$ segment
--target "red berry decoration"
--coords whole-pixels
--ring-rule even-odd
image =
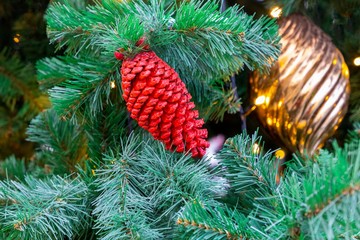
[[[140,52],[132,59],[125,59],[122,64],[121,70],[123,95],[127,108],[130,113],[132,118],[136,120],[140,126],[150,132],[154,138],[163,142],[168,150],[176,150],[177,152],[190,151],[193,157],[201,158],[205,154],[205,150],[210,144],[205,140],[207,137],[207,130],[202,128],[204,121],[198,118],[198,111],[193,109],[196,105],[190,101],[191,96],[188,92],[185,85],[181,80],[176,72],[153,52]]]

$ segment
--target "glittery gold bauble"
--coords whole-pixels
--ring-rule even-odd
[[[347,110],[350,90],[349,79],[349,71],[341,53],[332,43],[330,38],[319,28],[307,18],[297,13],[279,21],[279,33],[281,37],[282,51],[277,62],[270,71],[270,75],[266,75],[255,72],[250,81],[252,89],[251,97],[256,106],[256,111],[262,124],[266,127],[275,138],[280,139],[285,147],[292,152],[299,152],[303,154],[312,155],[337,129]]]

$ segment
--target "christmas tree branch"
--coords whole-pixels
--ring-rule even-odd
[[[84,9],[80,8],[76,8],[71,1],[59,1],[51,4],[46,13],[45,18],[47,21],[47,33],[50,39],[50,43],[62,43],[57,45],[57,48],[60,49],[65,46],[67,46],[67,51],[69,52],[77,48],[81,48],[85,47],[88,42],[88,38],[90,33],[87,29],[91,28],[90,23],[86,21],[84,14]]]
[[[136,171],[136,164],[134,164],[136,153],[138,147],[137,143],[138,139],[131,137],[127,143],[122,145],[122,152],[110,152],[104,159],[105,164],[103,168],[96,170],[95,174],[98,178],[95,182],[99,196],[95,199],[94,204],[95,208],[93,212],[97,219],[95,226],[98,231],[100,239],[112,239],[122,237],[151,239],[155,239],[161,236],[157,230],[152,229],[151,218],[148,217],[152,211],[153,205],[151,196],[146,196],[146,191],[141,183],[145,180],[138,179],[139,175]]]
[[[114,89],[111,94],[115,94],[113,105],[104,103],[103,113],[98,113],[94,118],[92,115],[91,110],[85,111],[83,119],[86,119],[84,126],[85,131],[88,137],[89,153],[89,157],[93,163],[99,164],[101,165],[103,154],[106,153],[109,148],[113,149],[119,146],[121,140],[127,133],[127,112],[124,107],[122,102],[119,101],[120,97],[117,95],[121,95],[118,90]],[[90,109],[90,107],[86,108]]]
[[[226,179],[228,179],[230,185],[230,189],[234,192],[242,195],[249,199],[251,203],[254,198],[260,198],[272,192],[277,188],[276,179],[278,172],[276,165],[273,161],[273,154],[270,152],[263,154],[260,149],[261,145],[261,139],[256,133],[250,137],[245,133],[244,133],[233,138],[229,139],[225,142],[224,147],[215,157],[220,161],[220,166],[224,166]]]
[[[248,16],[237,6],[229,8],[221,13],[217,4],[213,1],[209,1],[203,4],[196,1],[191,1],[181,5],[177,10],[173,29],[187,30],[190,35],[208,36],[210,56],[216,56],[221,65],[224,58],[219,56],[229,54],[238,57],[240,61],[251,68],[255,67],[262,68],[271,66],[271,61],[269,62],[269,58],[276,59],[279,52],[276,48],[279,39],[276,35],[277,31],[277,27],[273,20],[262,18],[254,20],[252,16]],[[195,16],[189,20],[186,16]],[[228,43],[223,45],[220,43]],[[199,30],[198,34],[195,33]]]
[[[72,116],[78,110],[86,103],[91,103],[91,109],[94,115],[97,112],[101,112],[103,103],[103,94],[108,99],[104,101],[109,101],[110,86],[110,82],[119,77],[116,62],[103,62],[99,63],[98,60],[89,57],[80,59],[71,57],[66,57],[61,59],[59,59],[50,63],[49,60],[38,64],[38,74],[40,83],[49,80],[60,83],[50,90],[50,97],[56,111],[62,115],[68,115]],[[42,66],[48,66],[45,70]],[[57,81],[51,79],[61,79]],[[63,71],[67,68],[67,72]]]
[[[57,177],[42,181],[27,177],[24,184],[13,181],[0,181],[0,198],[4,204],[0,204],[0,233],[8,239],[37,239],[69,237],[70,238],[80,231],[86,224],[87,211],[85,207],[87,187],[77,179],[74,180]]]
[[[209,163],[205,161],[196,162],[187,155],[181,155],[168,153],[161,144],[149,142],[143,150],[142,154],[140,157],[141,161],[146,167],[150,186],[158,189],[156,200],[158,204],[157,206],[165,213],[176,210],[185,202],[192,201],[196,198],[203,199],[210,199],[214,196],[224,194],[224,189],[222,185],[223,180],[219,178],[216,178],[218,170],[214,169],[211,173],[208,169]]]
[[[0,90],[0,94],[5,101],[5,102],[9,102],[13,99],[20,98],[18,97],[23,96],[27,104],[32,107],[32,111],[28,112],[38,112],[49,106],[49,103],[44,95],[38,91],[37,86],[34,67],[29,64],[22,63],[18,57],[14,55],[15,56],[9,57],[9,52],[5,49],[0,52],[0,79],[2,83]]]
[[[204,239],[208,238],[215,239],[248,239],[255,237],[249,227],[249,220],[243,215],[235,210],[228,209],[227,207],[217,203],[213,207],[211,203],[209,207],[200,202],[195,201],[187,204],[185,207],[179,214],[176,223],[178,225],[177,230],[177,237],[184,239]]]
[[[133,57],[140,49],[134,45],[138,39],[145,35],[150,46],[160,57],[177,70],[181,77],[187,84],[196,102],[203,102],[207,100],[203,99],[205,91],[216,98],[209,87],[214,79],[221,79],[229,76],[238,71],[245,65],[251,68],[263,66],[268,68],[279,53],[277,26],[273,20],[263,18],[256,20],[242,12],[238,7],[230,8],[221,14],[215,1],[206,2],[196,1],[183,2],[179,6],[165,7],[164,1],[152,0],[147,3],[143,1],[119,2],[107,0],[84,9],[74,8],[68,0],[64,0],[59,3],[50,4],[47,14],[47,19],[50,39],[61,48],[66,46],[68,55],[72,53],[77,57],[73,59],[63,59],[63,63],[58,66],[54,66],[60,60],[48,61],[38,65],[41,82],[48,81],[59,85],[49,91],[55,108],[62,112],[72,112],[78,109],[83,103],[92,101],[94,112],[99,111],[101,105],[101,98],[95,98],[100,93],[106,92],[107,80],[101,81],[100,76],[104,79],[115,78],[113,73],[118,66],[113,54],[117,49],[122,48]],[[77,77],[68,79],[64,70],[70,68],[69,74]],[[89,63],[90,58],[97,59],[96,63]],[[57,68],[61,71],[55,74],[52,70]],[[89,75],[89,71],[97,74]],[[188,13],[192,16],[189,20]],[[49,64],[50,69],[45,68]]]
[[[18,156],[23,156],[30,157],[33,153],[33,144],[25,141],[25,132],[29,122],[39,112],[48,107],[50,103],[46,94],[39,91],[37,81],[36,83],[35,71],[32,65],[23,63],[17,55],[11,55],[10,51],[5,49],[0,51],[0,137],[0,159],[6,158],[13,153],[16,152]]]
[[[358,203],[360,198],[359,186],[360,186],[359,174],[360,168],[360,141],[356,138],[351,144],[347,144],[344,149],[340,149],[337,145],[334,145],[335,153],[331,158],[323,159],[321,154],[318,159],[320,166],[315,165],[312,170],[319,171],[319,174],[313,178],[310,176],[304,180],[305,199],[308,206],[304,215],[309,218],[309,222],[310,230],[308,234],[315,235],[319,232],[323,233],[323,237],[332,238],[335,236],[342,235],[348,238],[359,233],[360,226],[355,219],[360,218],[360,208]],[[323,224],[323,222],[328,222],[332,224]]]
[[[96,182],[99,195],[94,202],[95,208],[94,213],[98,220],[96,227],[103,238],[111,238],[108,234],[116,229],[125,229],[119,235],[124,236],[130,228],[132,233],[143,237],[172,236],[173,232],[174,217],[178,211],[186,202],[190,202],[196,199],[211,199],[218,194],[223,194],[222,180],[214,178],[216,171],[212,173],[207,170],[208,163],[204,162],[197,163],[185,155],[172,153],[165,150],[162,144],[138,135],[131,135],[126,142],[121,142],[121,149],[110,151],[104,156],[105,166],[94,172],[98,178]],[[144,235],[146,231],[154,233],[150,236]],[[118,219],[113,216],[120,216]]]
[[[360,182],[357,175],[360,168],[360,143],[358,142],[357,146],[350,146],[357,150],[356,155],[349,155],[353,150],[347,146],[345,151],[336,146],[335,145],[336,153],[335,157],[327,154],[319,155],[318,160],[320,164],[318,170],[321,175],[317,176],[317,178],[304,179],[304,186],[305,194],[307,195],[306,200],[310,207],[308,212],[310,216],[319,212],[327,205],[335,199],[338,199],[340,195],[345,195],[353,190],[356,190]],[[324,155],[326,158],[322,159]],[[315,164],[314,168],[318,166]]]
[[[42,106],[36,103],[38,102],[35,101],[35,96],[34,96],[29,88],[19,79],[11,72],[0,66],[0,75],[2,75],[2,84],[4,80],[8,80],[12,85],[14,87],[22,93],[27,101],[34,101],[35,107],[37,107],[38,110],[42,109]]]
[[[52,168],[52,172],[56,174],[70,173],[74,172],[77,164],[81,165],[87,156],[87,140],[83,131],[79,125],[73,123],[68,120],[64,120],[52,110],[45,111],[31,121],[27,133],[29,135],[28,140],[41,144],[43,152],[46,156],[47,164]]]
[[[235,97],[234,93],[237,89],[228,90],[224,87],[222,83],[216,83],[220,86],[212,86],[210,90],[212,93],[206,95],[214,96],[208,100],[210,101],[203,104],[206,111],[200,115],[204,116],[205,121],[210,120],[218,122],[219,121],[223,121],[223,116],[224,118],[225,113],[234,114],[238,112],[241,105],[240,99]]]
[[[358,194],[355,192],[359,192],[360,190],[360,184],[359,184],[355,186],[350,186],[342,191],[341,193],[334,196],[333,197],[332,199],[327,199],[326,205],[324,202],[322,205],[320,205],[316,206],[316,209],[310,210],[309,211],[305,213],[305,216],[309,218],[313,217],[317,215],[325,209],[328,208],[328,207],[338,203],[344,198],[350,196],[348,195]]]
[[[16,159],[15,156],[12,155],[0,163],[0,180],[6,179],[6,178],[10,179],[14,179],[16,177],[20,178],[20,180],[23,180],[26,172],[26,168],[24,159]]]
[[[314,163],[309,159],[305,165],[294,165],[286,170],[285,177],[280,182],[278,188],[273,191],[266,197],[255,199],[256,210],[252,211],[254,215],[253,219],[264,227],[257,228],[257,231],[268,238],[277,238],[298,237],[318,239],[321,238],[334,238],[339,236],[343,236],[349,238],[357,234],[360,226],[357,220],[360,216],[359,199],[360,195],[359,188],[360,145],[358,140],[355,144],[347,144],[343,150],[334,145],[335,155],[323,150]]]
[[[42,167],[37,165],[38,161],[36,160],[25,161],[24,159],[19,159],[17,158],[13,155],[12,155],[0,162],[0,180],[11,179],[11,180],[24,181],[26,175],[30,174],[34,177],[41,178],[43,178],[47,172],[47,168],[46,167],[42,168]]]
[[[327,206],[326,206],[318,212],[315,212],[307,222],[306,226],[308,227],[308,236],[320,236],[323,238],[343,238],[350,239],[354,237],[359,234],[360,225],[357,220],[360,216],[358,203],[360,200],[360,194],[358,189],[351,194],[345,194],[329,202]],[[331,223],[329,224],[323,224],[325,223]]]

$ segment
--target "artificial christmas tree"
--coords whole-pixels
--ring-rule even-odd
[[[137,115],[144,116],[130,99],[133,91],[143,85],[146,94],[152,79],[146,77],[146,84],[139,84],[142,69],[127,83],[128,69],[133,70],[136,57],[156,60],[157,64],[169,68],[161,75],[171,74],[184,97],[190,94],[201,119],[222,120],[226,112],[240,112],[235,86],[229,82],[230,76],[246,67],[267,72],[280,54],[279,38],[275,21],[262,17],[256,20],[235,6],[223,11],[216,1],[140,1],[125,1],[105,0],[87,5],[84,1],[60,0],[51,2],[46,14],[48,36],[53,44],[66,55],[41,60],[37,64],[39,85],[49,93],[52,107],[35,118],[28,129],[28,140],[39,143],[39,148],[32,162],[36,167],[18,163],[18,171],[9,159],[4,169],[17,179],[0,181],[0,239],[244,239],[294,239],[357,238],[359,233],[359,196],[360,151],[358,130],[351,132],[343,149],[333,143],[333,151],[323,150],[312,159],[302,159],[296,156],[286,164],[283,172],[278,171],[279,161],[273,151],[267,151],[260,137],[246,133],[227,139],[221,151],[213,156],[219,161],[219,166],[211,167],[207,158],[195,159],[186,152],[167,151],[167,146],[143,129],[149,119],[136,120]],[[183,104],[194,115],[193,106],[187,96]],[[153,65],[151,75],[159,71],[161,67]],[[189,121],[197,121],[193,115]],[[160,125],[157,132],[165,128]]]
[[[273,20],[263,18],[256,20],[242,12],[239,7],[230,8],[223,13],[219,12],[219,7],[214,1],[206,2],[194,1],[179,3],[168,1],[148,1],[122,2],[107,0],[84,8],[69,1],[52,2],[46,16],[50,40],[65,51],[65,56],[42,60],[37,65],[40,85],[49,92],[53,110],[46,111],[33,120],[28,132],[29,140],[39,142],[41,147],[36,160],[50,176],[43,180],[27,179],[23,191],[10,190],[15,183],[5,182],[1,192],[1,233],[3,238],[44,239],[50,238],[107,239],[133,238],[150,239],[177,238],[176,217],[183,204],[196,200],[216,203],[213,198],[224,194],[223,180],[216,175],[217,169],[210,170],[205,160],[194,160],[185,153],[168,152],[164,147],[177,147],[177,151],[190,150],[193,156],[203,156],[206,145],[206,130],[200,127],[204,123],[196,118],[210,116],[220,119],[227,110],[219,107],[232,106],[226,97],[234,91],[221,81],[246,66],[267,69],[271,64],[270,58],[275,59],[279,51],[277,27]],[[134,64],[136,58],[146,59],[154,62],[149,75],[160,73],[162,80],[157,90],[166,87],[167,93],[152,98],[168,99],[167,105],[157,104],[168,113],[162,116],[158,132],[148,129],[154,135],[160,131],[161,137],[171,139],[165,146],[152,138],[137,125],[144,127],[147,119],[140,119],[136,122],[129,120],[127,111],[136,119],[136,111],[139,107],[131,99],[136,89],[140,87],[142,73],[137,72],[129,90],[129,65]],[[44,196],[36,201],[30,196],[24,199],[23,194],[33,189],[49,191],[58,189],[57,194]],[[114,50],[124,49],[135,57],[119,61],[114,58]],[[141,43],[139,39],[145,35],[149,51],[138,53]],[[76,188],[74,198],[68,194],[68,189]],[[216,101],[219,108],[214,110],[211,103]],[[169,128],[165,123],[171,120],[173,127]],[[152,78],[148,78],[145,84],[150,84]],[[59,225],[63,220],[70,224]],[[52,174],[63,175],[59,179]],[[200,113],[193,109],[195,104]],[[190,93],[194,102],[190,103]],[[155,123],[149,120],[149,126]],[[80,224],[73,224],[74,219]],[[53,213],[58,215],[52,218]]]

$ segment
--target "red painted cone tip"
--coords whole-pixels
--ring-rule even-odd
[[[209,144],[206,140],[207,136],[207,130],[202,128],[204,121],[198,118],[198,111],[193,109],[196,105],[190,101],[191,97],[187,90],[185,85],[181,80],[175,70],[157,56],[153,51],[138,53],[133,59],[125,59],[121,67],[122,81],[123,97],[126,102],[127,108],[130,113],[132,118],[136,120],[141,127],[150,132],[154,138],[164,143],[167,149],[179,152],[190,152],[194,158],[201,158],[204,154]]]
[[[151,47],[147,44],[144,45],[145,41],[146,41],[146,37],[142,37],[136,42],[136,46],[139,47],[143,46],[142,47],[142,49],[147,50],[151,49],[149,48]]]
[[[121,53],[117,51],[115,51],[114,54],[115,58],[119,60],[123,60],[124,58],[124,54]]]
[[[140,46],[143,45],[146,39],[145,37],[141,37],[136,43],[136,46]]]

